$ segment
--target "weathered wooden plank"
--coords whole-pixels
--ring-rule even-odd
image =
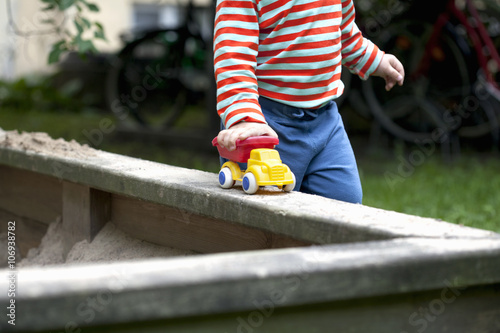
[[[71,154],[26,152],[22,146],[0,147],[0,163],[21,169],[32,170],[72,182],[82,184],[105,191],[180,209],[184,211],[268,231],[308,242],[325,244],[358,242],[407,237],[419,237],[438,238],[443,237],[486,238],[499,238],[500,235],[492,232],[465,227],[433,219],[417,217],[360,205],[351,204],[296,192],[289,193],[265,192],[258,195],[248,196],[238,189],[224,190],[218,186],[216,174],[180,168],[99,151],[90,151],[82,148],[87,154]]]
[[[64,181],[63,188],[63,212],[62,223],[66,236],[64,242],[65,256],[75,243],[85,239],[90,243],[102,227],[110,220],[111,208],[111,194],[91,188],[87,186]]]
[[[112,195],[112,221],[117,227],[131,235],[147,241],[161,245],[205,253],[224,252],[304,246],[311,244],[293,239],[289,237],[275,234],[265,231],[219,220],[187,212],[180,209],[143,201],[128,197],[117,195]]]
[[[186,318],[183,329],[201,332],[260,332],[349,332],[351,327],[360,329],[352,332],[415,332],[423,329],[422,317],[430,316],[427,330],[431,331],[431,323],[439,323],[434,333],[463,325],[467,330],[449,330],[449,332],[497,332],[491,326],[500,308],[500,243],[494,240],[424,239],[403,239],[389,241],[293,248],[270,251],[255,251],[194,256],[175,259],[160,259],[131,262],[51,268],[29,268],[19,272],[18,318],[18,328],[23,331],[60,330],[71,321],[75,326],[126,325],[134,321],[144,328],[137,331],[146,332],[144,322],[159,323],[165,326],[156,327],[156,332],[177,331],[177,321]],[[7,284],[7,271],[0,270],[0,288]],[[210,322],[221,317],[230,319],[222,323]],[[198,325],[197,319],[208,319],[207,325]],[[6,295],[0,294],[0,302],[6,300]],[[249,327],[237,327],[245,321]],[[457,317],[457,325],[449,323]]]
[[[18,216],[27,218],[48,224],[54,221],[61,216],[62,210],[62,204],[61,195],[62,183],[56,178],[29,171],[19,169],[6,166],[0,165],[0,207],[6,211],[14,213]]]
[[[48,228],[47,224],[24,217],[20,217],[13,213],[0,209],[0,233],[7,232],[7,222],[11,221],[15,222],[16,245],[20,251],[21,256],[25,257],[30,249],[33,248],[38,247]],[[4,251],[6,249],[0,249],[0,251]]]
[[[255,302],[255,307],[252,311],[183,318],[100,327],[92,327],[92,332],[97,333],[111,332],[116,333],[130,333],[134,332],[151,333],[156,332],[197,333],[219,333],[223,332],[252,333],[323,333],[327,332],[376,333],[411,333],[424,332],[428,333],[459,332],[489,333],[500,332],[500,284],[462,289],[444,289],[414,293],[359,299],[302,306],[283,308],[277,303],[267,300]]]

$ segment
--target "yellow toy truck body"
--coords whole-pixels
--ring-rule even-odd
[[[221,169],[222,174],[226,169],[225,174],[219,176],[220,185],[224,188],[231,188],[235,181],[241,181],[243,188],[246,193],[253,194],[262,186],[275,186],[287,192],[293,190],[295,183],[295,177],[288,166],[282,163],[278,151],[271,149],[263,148],[253,149],[250,153],[250,157],[247,161],[247,170],[241,170],[237,162],[229,161],[224,164]],[[231,177],[232,181],[224,187],[224,179]],[[230,176],[228,172],[230,170]]]
[[[292,191],[295,186],[295,177],[288,166],[282,163],[281,159],[277,150],[273,149],[279,142],[278,138],[267,136],[259,136],[236,141],[236,149],[229,150],[219,144],[217,137],[213,139],[212,145],[217,147],[220,156],[229,160],[228,162],[224,163],[219,173],[219,183],[222,188],[230,188],[234,185],[236,181],[241,181],[244,191],[249,194],[253,194],[262,186],[276,186],[282,189],[286,192]],[[242,171],[238,163],[247,163],[247,169]]]

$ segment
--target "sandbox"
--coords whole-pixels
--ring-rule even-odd
[[[14,299],[15,327],[6,315],[0,323],[1,331],[48,332],[328,332],[495,332],[500,330],[500,234],[451,224],[446,222],[345,203],[296,192],[288,193],[266,190],[249,197],[239,189],[224,190],[218,187],[216,174],[174,167],[104,152],[80,145],[52,139],[42,133],[0,132],[0,217],[5,234],[9,222],[15,222],[16,250],[15,269],[0,269],[0,302],[5,310]],[[8,296],[10,287],[15,288],[15,296]]]

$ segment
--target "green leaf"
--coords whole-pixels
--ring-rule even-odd
[[[77,29],[79,35],[81,35],[83,33],[84,29],[83,27],[77,18],[74,21],[75,26]]]
[[[63,40],[58,42],[53,45],[48,57],[48,63],[51,64],[56,63],[59,61],[60,57],[64,52],[68,51],[68,48],[65,41]]]
[[[87,8],[92,12],[99,12],[99,8],[96,4],[92,3],[90,3],[86,2]]]
[[[90,52],[93,53],[97,53],[97,50],[91,40],[84,40],[77,36],[75,39],[75,46],[76,46],[79,53],[86,53]]]
[[[42,11],[48,11],[53,10],[58,7],[55,5],[49,5],[47,6],[43,8],[42,7]]]
[[[103,31],[97,31],[94,33],[94,37],[98,39],[100,39],[106,41],[107,41],[107,39]]]
[[[94,34],[94,37],[98,39],[101,39],[106,41],[107,39],[105,35],[103,26],[100,23],[96,22],[95,21],[96,30]]]
[[[89,29],[91,28],[91,22],[87,19],[83,17],[81,17],[81,19],[86,28]]]
[[[69,29],[65,29],[62,31],[62,35],[63,34],[69,38],[73,38],[73,34]]]
[[[92,3],[86,0],[39,0],[46,5],[45,10],[57,9],[62,12],[68,9],[76,7],[77,13],[73,19],[73,23],[76,29],[76,33],[67,29],[57,28],[59,33],[64,35],[65,40],[54,44],[49,55],[49,63],[53,63],[58,61],[62,53],[70,50],[74,50],[81,54],[90,53],[96,53],[97,51],[93,41],[95,39],[107,40],[105,35],[103,26],[97,22],[92,22],[87,18],[82,16],[85,9],[87,9],[92,12],[98,12],[100,9],[96,3]],[[93,33],[93,37],[89,39],[83,39],[82,36],[87,32]],[[44,23],[49,23],[55,25],[55,20],[47,21]]]
[[[74,5],[76,0],[61,0],[58,2],[59,8],[62,12],[63,11],[69,8]]]
[[[42,2],[43,3],[47,5],[47,6],[54,7],[54,8],[58,6],[58,1],[56,0],[41,0]]]

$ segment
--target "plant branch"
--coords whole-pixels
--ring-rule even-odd
[[[13,33],[19,36],[28,38],[34,36],[46,35],[51,34],[57,34],[66,23],[67,17],[64,12],[63,20],[56,26],[48,29],[42,30],[38,30],[24,31],[18,27],[14,19],[11,0],[7,0],[6,2],[8,21],[9,26]]]

